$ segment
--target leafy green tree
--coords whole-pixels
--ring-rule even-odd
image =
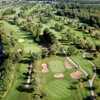
[[[7,15],[11,15],[16,13],[16,11],[14,9],[10,8],[8,9],[6,9],[3,13],[2,15],[4,16]]]
[[[55,35],[47,28],[46,27],[43,31],[43,35],[40,36],[40,43],[43,44],[43,45],[48,47],[55,43],[56,39]]]
[[[64,28],[64,26],[57,23],[56,23],[54,27],[55,30],[59,32],[60,31]]]

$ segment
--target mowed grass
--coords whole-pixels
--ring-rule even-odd
[[[48,95],[49,100],[64,100],[70,97],[71,93],[71,90],[67,88],[69,88],[69,87],[68,81],[66,80],[58,80],[54,79],[56,80],[50,82],[47,84],[46,85],[44,89],[45,90],[47,95]]]
[[[64,72],[65,71],[64,64],[63,60],[61,59],[62,60],[58,59],[60,60],[53,59],[55,60],[52,59],[48,64],[49,68],[52,72]]]
[[[88,74],[92,76],[93,73],[92,66],[89,62],[89,61],[83,58],[82,55],[78,54],[76,55],[71,57],[74,61],[82,67]]]
[[[10,32],[12,33],[12,37],[17,40],[16,43],[17,45],[17,43],[20,45],[16,48],[20,48],[19,47],[24,49],[25,53],[29,53],[30,51],[33,52],[40,52],[40,49],[35,43],[34,44],[31,36],[32,35],[26,32],[20,31],[20,30],[16,25],[12,25],[5,21],[2,21],[3,25],[3,28],[4,30],[7,34],[8,36]],[[23,81],[23,76],[24,78],[23,73],[26,72],[27,72],[27,66],[29,65],[21,63],[20,63],[17,65],[16,72],[14,73],[15,77],[16,78],[14,78],[12,86],[10,87],[8,92],[7,95],[2,99],[5,100],[32,100],[32,95],[31,93],[23,92],[18,91],[17,88]],[[19,39],[23,39],[25,41],[21,43],[18,42],[18,41]]]
[[[17,43],[18,43],[21,48],[23,48],[26,53],[33,52],[37,53],[35,52],[41,52],[41,48],[35,43],[34,42],[32,36],[32,34],[28,32],[22,31],[21,32],[20,28],[15,25],[12,25],[5,21],[0,21],[2,24],[3,22],[3,27],[2,27],[9,37],[10,33],[12,33],[13,40],[14,39],[15,39]],[[23,41],[22,43],[18,42],[21,38]]]
[[[82,100],[82,96],[80,91],[79,93],[79,88],[73,89],[70,88],[71,85],[74,80],[70,77],[70,73],[71,73],[76,70],[74,68],[70,69],[68,69],[64,68],[64,57],[54,56],[50,56],[52,57],[49,57],[45,59],[38,61],[36,67],[37,65],[37,69],[39,70],[38,76],[39,74],[40,84],[39,82],[40,86],[41,91],[47,96],[44,96],[43,100]],[[48,64],[49,72],[47,73],[42,73],[41,70],[42,69],[41,65],[42,63],[46,63]],[[64,74],[64,78],[60,79],[58,79],[54,78],[54,74],[59,72]],[[77,86],[79,85],[77,82]]]

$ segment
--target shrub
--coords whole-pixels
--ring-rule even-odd
[[[61,31],[64,27],[64,26],[57,23],[56,23],[54,27],[55,30],[57,31]]]

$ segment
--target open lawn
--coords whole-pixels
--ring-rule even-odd
[[[52,56],[43,60],[38,61],[36,67],[37,65],[37,69],[39,73],[38,73],[40,80],[40,82],[41,86],[40,84],[41,90],[46,96],[45,95],[44,100],[67,100],[65,99],[72,100],[82,100],[83,95],[82,94],[82,90],[80,88],[79,83],[73,84],[74,81],[78,82],[78,81],[71,78],[70,75],[71,71],[72,72],[76,70],[74,68],[70,69],[68,69],[64,68],[64,59],[65,58],[56,56]],[[42,73],[41,70],[41,65],[42,63],[46,63],[48,64],[49,72],[47,73]],[[54,78],[54,74],[57,73],[59,72],[64,74],[64,78],[61,79],[57,78],[59,79]],[[71,84],[72,85],[74,86],[74,84],[76,88],[74,89],[71,88]],[[87,94],[88,93],[84,94],[86,96]]]

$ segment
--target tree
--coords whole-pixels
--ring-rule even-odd
[[[59,52],[61,44],[60,45],[58,41],[55,42],[55,43],[51,45],[50,50],[50,54],[53,55],[51,54],[55,55],[59,53],[60,51]]]
[[[6,9],[3,13],[2,15],[4,16],[7,15],[15,14],[16,12],[14,9],[10,8],[8,9]]]
[[[55,30],[59,32],[60,31],[64,28],[64,26],[57,23],[56,23],[54,27]]]
[[[47,48],[42,48],[42,58],[43,58],[47,57],[49,52]]]
[[[53,44],[55,43],[56,39],[56,38],[52,32],[47,28],[46,27],[43,31],[43,35],[40,36],[40,44],[42,44],[44,46],[49,47]]]

